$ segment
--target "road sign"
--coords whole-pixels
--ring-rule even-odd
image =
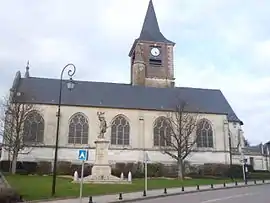
[[[85,149],[80,149],[78,155],[78,160],[85,161],[88,159],[88,151]]]
[[[145,161],[149,162],[150,160],[148,153],[145,151],[144,156],[144,161]]]
[[[84,149],[80,149],[78,153],[78,160],[82,161],[81,175],[80,184],[80,203],[82,203],[82,197],[83,181],[84,167],[84,163],[87,159],[88,161],[88,150]]]

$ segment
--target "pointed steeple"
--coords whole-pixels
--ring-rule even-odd
[[[165,38],[161,32],[159,26],[155,11],[154,6],[152,0],[150,0],[144,21],[144,22],[139,39],[140,40],[152,41],[157,42],[171,43],[173,44],[175,43]]]
[[[129,53],[129,55],[130,57],[132,53],[135,47],[135,46],[139,40],[146,41],[159,42],[166,43],[170,44],[175,45],[175,43],[165,38],[163,34],[161,33],[156,15],[154,7],[153,2],[154,1],[150,0],[146,14],[141,32],[139,38],[136,39]]]
[[[25,78],[29,78],[30,77],[29,68],[29,60],[27,63],[25,75]]]

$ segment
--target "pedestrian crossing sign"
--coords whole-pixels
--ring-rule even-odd
[[[88,151],[85,149],[80,149],[78,155],[78,160],[84,161],[88,160]]]

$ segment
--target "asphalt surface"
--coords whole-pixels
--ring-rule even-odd
[[[242,188],[238,188],[221,190],[212,191],[181,195],[177,196],[172,196],[156,199],[140,201],[136,201],[139,203],[270,203],[270,199],[269,195],[270,191],[270,185],[261,185],[263,186],[258,186]]]

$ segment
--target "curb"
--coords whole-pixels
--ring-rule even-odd
[[[191,191],[187,191],[174,193],[169,194],[171,193],[157,195],[151,196],[144,196],[136,198],[124,200],[125,199],[121,200],[108,201],[107,203],[111,203],[130,202],[134,202],[144,200],[160,198],[172,196],[182,195],[187,194],[203,192],[218,190],[223,190],[227,189],[240,188],[253,186],[257,186],[266,185],[270,184],[270,182],[266,182],[264,183],[260,183],[249,185],[228,186],[225,187],[215,188],[202,189],[198,190],[195,189]],[[78,199],[78,197],[70,196],[68,197],[62,197],[46,199],[35,200],[25,201],[25,202],[29,203],[33,203],[48,202],[49,203],[53,201],[67,200],[71,199],[74,200]],[[99,197],[97,196],[93,196],[93,203],[95,203],[95,197]],[[110,194],[116,196],[120,194],[118,193],[114,193],[116,194]],[[129,193],[122,193],[123,196]],[[167,193],[170,189],[171,188],[167,188]],[[85,198],[90,198],[88,197],[82,197]],[[98,195],[101,196],[103,195]]]
[[[69,200],[71,199],[72,200],[78,199],[77,195],[76,197],[74,196],[69,196],[67,197],[59,197],[47,199],[34,200],[26,201],[24,202],[30,203],[34,203],[47,202],[49,203],[53,201]]]
[[[244,185],[232,186],[217,188],[202,189],[198,190],[191,191],[187,191],[168,194],[164,194],[152,196],[141,197],[132,199],[124,200],[109,201],[106,203],[117,203],[134,202],[138,201],[145,200],[155,199],[168,197],[173,196],[175,196],[187,194],[197,193],[210,191],[225,190],[227,189],[242,188],[255,186],[270,185],[270,182],[266,183],[260,183],[249,185]]]

